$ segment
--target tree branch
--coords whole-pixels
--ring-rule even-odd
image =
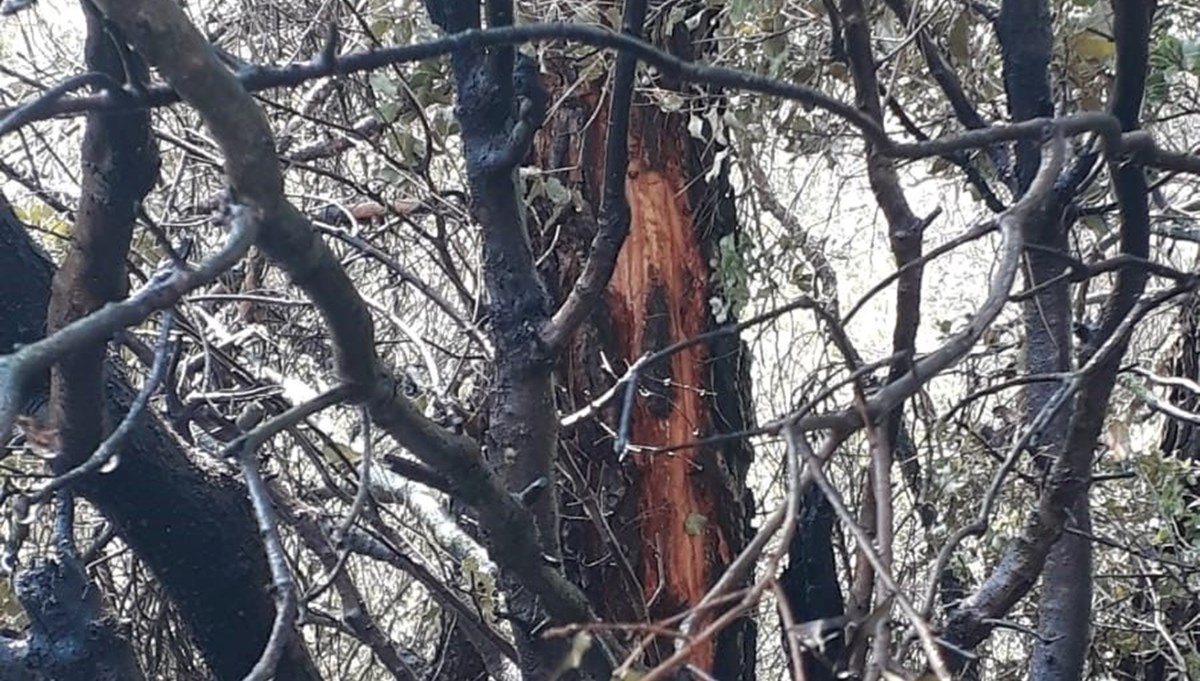
[[[328,76],[368,71],[390,65],[432,59],[464,48],[518,43],[570,40],[596,47],[628,51],[668,76],[685,81],[779,97],[824,110],[850,123],[885,155],[915,160],[1022,139],[1041,140],[1046,126],[1053,121],[1068,136],[1089,132],[1100,132],[1108,143],[1108,154],[1137,153],[1142,164],[1180,173],[1200,174],[1200,155],[1161,149],[1146,132],[1121,136],[1119,122],[1104,112],[1088,112],[1051,119],[1033,119],[1020,124],[1000,125],[946,136],[926,142],[898,143],[890,140],[882,128],[856,108],[815,89],[740,70],[688,62],[625,35],[595,27],[562,23],[544,23],[489,29],[470,29],[430,42],[347,54],[328,64],[318,60],[277,67],[256,66],[238,73],[234,78],[249,92],[285,87]],[[180,101],[181,95],[168,86],[157,86],[129,99],[105,94],[61,100],[27,122],[88,111],[164,106]],[[7,117],[16,109],[2,109],[0,115]],[[213,65],[224,70],[218,61]]]
[[[230,234],[224,247],[193,270],[179,270],[153,278],[147,286],[124,300],[108,304],[91,314],[73,321],[51,336],[23,347],[18,351],[0,358],[0,432],[5,438],[10,431],[20,404],[20,397],[27,384],[69,354],[89,345],[105,341],[119,330],[139,323],[156,311],[175,305],[190,291],[212,281],[239,260],[248,251],[258,224],[238,206],[232,209],[233,216]]]
[[[1085,365],[1071,382],[1046,401],[1042,412],[1059,409],[1077,391],[1066,433],[1066,440],[1048,472],[1046,484],[1039,497],[1037,509],[984,583],[952,613],[946,629],[948,639],[970,650],[989,634],[992,622],[1001,619],[1032,586],[1062,531],[1073,507],[1086,511],[1093,452],[1107,413],[1109,400],[1135,319],[1145,314],[1146,305],[1137,305],[1148,276],[1144,267],[1120,268],[1114,288],[1106,302],[1097,342],[1081,352]],[[1133,28],[1122,33],[1124,45],[1118,44],[1118,83],[1114,90],[1111,119],[1126,130],[1136,127],[1144,85],[1149,18],[1153,16],[1153,3],[1115,1],[1117,27],[1121,29],[1123,20],[1135,22]],[[1144,169],[1132,162],[1122,164],[1110,157],[1110,168],[1122,220],[1121,253],[1144,261],[1149,255],[1149,213]],[[1038,664],[1079,668],[1086,650],[1086,631],[1065,631],[1067,638],[1055,642],[1054,662],[1046,658]],[[1020,33],[1025,22],[1014,20],[1013,30]],[[1047,627],[1063,627],[1062,621],[1047,621]],[[1069,640],[1071,649],[1061,648]],[[1122,56],[1120,50],[1133,51]]]

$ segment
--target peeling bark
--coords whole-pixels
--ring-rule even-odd
[[[742,443],[661,453],[635,453],[619,462],[604,431],[586,424],[578,429],[571,448],[587,491],[576,491],[603,504],[611,534],[593,522],[568,526],[566,544],[574,555],[572,566],[601,616],[609,620],[653,619],[678,614],[701,599],[747,540],[751,500],[743,479],[753,453]],[[710,183],[702,179],[713,163],[712,148],[688,137],[686,116],[661,112],[638,101],[632,116],[625,190],[631,213],[630,230],[619,256],[602,307],[570,348],[560,370],[566,391],[578,404],[595,397],[610,381],[597,363],[601,352],[617,365],[715,327],[708,298],[721,293],[708,266],[719,239],[736,231],[729,186],[723,171]],[[737,337],[688,348],[644,372],[631,420],[631,443],[649,447],[675,445],[747,427],[748,359]],[[608,134],[595,108],[606,109],[591,89],[572,96],[537,149],[543,167],[580,169],[560,176],[562,181],[579,186],[596,206],[601,182],[595,156]],[[752,679],[755,629],[748,619],[695,649],[691,663],[724,680]],[[559,291],[568,290],[579,270],[568,240],[555,265]],[[562,233],[577,243],[590,238],[587,215],[567,217]],[[671,49],[692,58],[694,36],[675,26]],[[648,664],[670,652],[668,641],[650,651]],[[605,409],[600,417],[612,424],[619,419],[619,406]],[[563,84],[574,80],[561,65],[554,65]],[[719,97],[711,96],[709,106],[720,107]],[[585,132],[580,121],[595,120]]]

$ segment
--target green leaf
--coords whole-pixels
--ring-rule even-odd
[[[558,179],[554,177],[548,177],[545,180],[543,189],[547,198],[556,206],[562,206],[570,203],[572,196],[570,190]]]
[[[684,529],[689,535],[698,536],[702,534],[707,524],[708,520],[706,516],[695,512],[689,513],[684,523]]]
[[[963,11],[958,14],[951,27],[948,38],[950,55],[960,64],[966,64],[970,62],[971,51],[970,40],[970,31],[971,25],[969,12]]]

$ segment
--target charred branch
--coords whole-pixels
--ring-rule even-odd
[[[348,54],[338,58],[333,68],[312,61],[279,67],[262,66],[231,76],[249,92],[289,86],[334,74],[369,71],[389,65],[435,58],[468,47],[483,48],[496,45],[559,40],[571,40],[597,47],[627,51],[672,78],[726,89],[747,91],[799,102],[828,112],[848,122],[885,155],[912,160],[940,156],[1017,140],[1043,140],[1046,127],[1052,123],[1068,135],[1097,131],[1105,139],[1107,155],[1136,154],[1143,165],[1179,173],[1200,174],[1200,155],[1163,149],[1144,131],[1121,136],[1119,121],[1100,111],[1049,118],[1036,118],[1020,124],[994,124],[986,128],[948,135],[925,142],[905,144],[893,141],[870,117],[848,104],[812,88],[780,81],[758,74],[686,61],[626,35],[584,25],[551,23],[468,30],[432,42]],[[168,86],[153,86],[131,100],[106,94],[63,100],[26,122],[87,111],[164,106],[180,101],[181,95]],[[0,110],[5,118],[16,114],[19,108]],[[214,60],[216,68],[225,68]]]

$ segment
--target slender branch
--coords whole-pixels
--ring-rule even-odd
[[[270,485],[270,491],[283,521],[294,528],[307,547],[314,552],[328,573],[337,592],[342,606],[342,619],[357,638],[367,645],[378,659],[398,681],[417,681],[420,677],[416,674],[400,649],[374,621],[358,588],[341,567],[345,561],[321,531],[318,524],[275,485]]]
[[[634,399],[640,372],[648,366],[671,356],[683,350],[725,335],[735,335],[746,329],[771,320],[798,309],[820,309],[817,303],[805,296],[792,302],[744,321],[718,328],[674,343],[660,350],[643,356],[634,362],[623,377],[611,388],[581,411],[567,417],[564,421],[574,424],[594,411],[616,395],[619,385],[624,381],[625,391],[617,438],[614,442],[614,451],[622,457],[628,449]]]
[[[370,499],[371,479],[371,472],[374,455],[370,418],[366,410],[362,408],[362,436],[364,440],[364,448],[360,468],[358,489],[350,509],[342,524],[338,527],[333,536],[335,544],[341,544],[344,537],[350,530]]]
[[[476,611],[461,599],[458,594],[422,564],[417,562],[401,551],[398,544],[389,537],[378,537],[363,530],[353,529],[346,539],[352,552],[390,565],[410,575],[425,587],[440,607],[456,616],[459,626],[464,629],[475,647],[485,646],[499,653],[501,657],[513,661],[519,659],[515,647],[481,619]]]
[[[984,620],[1000,618],[1033,586],[1048,553],[1067,522],[1066,504],[1082,485],[1086,485],[1093,447],[1111,384],[1105,375],[1121,357],[1135,327],[1151,311],[1172,298],[1195,289],[1196,281],[1144,296],[1116,324],[1112,332],[1082,367],[1050,397],[1031,425],[1010,451],[989,489],[977,520],[955,533],[939,553],[937,566],[943,568],[955,547],[968,536],[977,536],[987,529],[988,514],[1004,475],[1013,468],[1017,457],[1028,445],[1033,435],[1076,395],[1076,410],[1072,418],[1064,453],[1081,452],[1085,455],[1073,459],[1064,454],[1054,461],[1047,475],[1049,482],[1039,496],[1037,507],[1019,536],[1012,542],[988,579],[952,612],[946,637],[957,645],[968,648],[976,646],[991,628]],[[927,608],[931,605],[935,586],[931,584],[926,601]],[[1105,400],[1095,399],[1094,392],[1099,389]]]
[[[774,581],[779,562],[787,548],[777,550],[762,571],[764,576],[727,610],[698,632],[692,633],[701,616],[720,604],[726,597],[736,592],[735,588],[755,572],[758,560],[773,537],[782,532],[780,547],[788,547],[795,531],[801,489],[806,483],[807,477],[800,451],[808,446],[801,433],[786,425],[783,432],[787,442],[785,499],[768,518],[756,534],[699,602],[689,608],[683,618],[675,651],[671,657],[655,666],[643,677],[643,681],[654,681],[663,679],[676,668],[684,665],[694,648],[701,643],[710,639],[758,602],[764,592]]]
[[[366,240],[347,231],[317,224],[316,228],[319,232],[332,236],[357,249],[385,265],[403,281],[412,285],[448,315],[463,332],[476,341],[483,350],[490,355],[493,351],[491,344],[480,330],[463,316],[460,311],[435,289],[414,274],[397,260]]]
[[[803,297],[792,302],[741,322],[724,326],[677,342],[663,349],[643,355],[633,362],[623,375],[609,389],[580,409],[568,415],[561,417],[560,426],[565,429],[573,428],[585,419],[594,415],[625,389],[626,401],[630,400],[627,392],[635,389],[640,372],[655,363],[693,346],[704,343],[721,336],[736,335],[749,328],[772,320],[798,309],[812,309],[818,305],[809,298]],[[617,447],[617,452],[624,451],[624,447]]]
[[[276,607],[276,615],[268,641],[258,661],[245,677],[243,681],[267,681],[274,677],[276,668],[293,633],[293,627],[298,611],[296,589],[279,533],[278,523],[267,486],[258,468],[255,441],[247,440],[238,459],[262,538],[271,573]]]
[[[101,72],[87,72],[67,79],[45,91],[35,99],[16,108],[5,111],[0,122],[0,137],[30,123],[53,115],[57,104],[69,93],[84,87],[93,86],[112,92],[120,92],[116,99],[123,99],[127,97],[121,86],[108,75]]]
[[[833,113],[849,121],[873,139],[883,140],[884,133],[875,123],[851,106],[809,87],[784,83],[758,74],[685,61],[632,36],[598,27],[566,23],[534,23],[485,29],[469,28],[429,42],[345,54],[328,63],[316,59],[278,67],[254,66],[239,71],[236,78],[248,93],[293,86],[313,79],[374,70],[385,66],[426,60],[465,50],[477,50],[494,46],[566,40],[601,48],[617,49],[631,53],[644,62],[675,78],[720,87],[754,91],[796,100]],[[98,109],[118,109],[165,105],[188,99],[188,95],[158,85],[129,100],[106,94],[62,100],[31,120]],[[0,115],[9,116],[13,110],[2,110]]]
[[[929,141],[904,144],[891,141],[877,123],[853,106],[807,86],[787,83],[754,73],[684,61],[635,38],[596,27],[562,23],[543,23],[488,29],[471,29],[429,42],[347,54],[329,62],[314,60],[277,67],[255,66],[228,77],[249,92],[285,87],[328,76],[369,71],[386,66],[435,58],[460,49],[568,39],[592,46],[631,52],[644,62],[677,79],[722,88],[752,92],[799,102],[828,112],[850,123],[885,155],[915,160],[1022,139],[1040,140],[1049,124],[1055,124],[1067,137],[1085,132],[1100,132],[1106,140],[1108,154],[1137,153],[1139,163],[1175,172],[1200,174],[1200,155],[1162,149],[1143,130],[1122,135],[1118,119],[1104,112],[1090,112],[1052,118],[1041,118],[949,135]],[[180,101],[181,95],[169,86],[155,86],[138,95],[98,95],[60,100],[26,122],[96,110],[123,110],[131,108],[164,106]],[[11,116],[16,109],[4,109],[0,115]],[[216,68],[224,69],[214,58]]]
[[[1037,176],[1027,192],[1007,211],[996,218],[1001,232],[1000,258],[993,271],[987,297],[977,310],[969,325],[932,353],[915,362],[907,373],[895,379],[882,388],[868,400],[866,412],[873,418],[892,409],[929,379],[953,364],[970,349],[1003,309],[1019,268],[1021,245],[1021,231],[1026,221],[1038,211],[1052,191],[1055,179],[1063,164],[1066,146],[1064,137],[1056,132],[1050,143],[1043,149],[1043,157]]]
[[[862,310],[866,303],[872,298],[902,276],[909,269],[920,267],[948,252],[966,244],[984,237],[997,229],[998,225],[995,220],[989,220],[976,225],[957,237],[938,246],[916,258],[905,262],[893,272],[875,284],[865,293],[856,302],[841,320],[843,326],[848,325],[855,315]],[[935,211],[927,220],[936,216],[941,211]]]
[[[369,414],[365,408],[360,408],[362,419],[362,435],[364,439],[364,447],[360,465],[358,487],[350,508],[342,521],[331,533],[333,543],[338,548],[337,557],[332,565],[325,565],[326,578],[310,589],[305,596],[305,602],[311,602],[332,585],[336,585],[343,576],[343,571],[351,551],[345,547],[345,538],[365,509],[370,500],[371,473],[374,456],[373,439]]]
[[[175,2],[168,0],[95,0],[105,14],[187,102],[195,107],[225,154],[225,172],[238,199],[261,211],[263,226],[256,243],[270,259],[282,265],[294,283],[312,299],[331,331],[339,375],[366,404],[374,421],[423,462],[454,481],[456,488],[477,507],[490,554],[542,600],[548,613],[558,621],[588,621],[594,618],[585,595],[552,563],[544,560],[531,511],[512,495],[483,460],[478,442],[442,429],[403,396],[402,384],[385,366],[376,351],[372,319],[358,291],[334,254],[315,234],[309,220],[284,198],[282,173],[266,118],[241,82],[220,63],[209,44]],[[496,29],[490,38],[479,38],[485,34],[471,31],[429,44],[400,49],[414,59],[435,56],[449,50],[503,43],[494,36],[513,36],[529,27]],[[317,64],[316,71],[330,67]]]
[[[920,50],[924,58],[929,74],[940,88],[959,122],[968,129],[980,129],[988,126],[975,105],[966,94],[960,78],[927,29],[923,27],[918,30],[917,40]],[[910,22],[917,12],[907,0],[884,0],[901,22]],[[1002,147],[989,147],[986,152],[998,171],[1002,176],[1009,173],[1009,161],[1007,153]],[[985,184],[980,189],[988,189]]]
[[[294,427],[306,419],[325,409],[345,401],[352,395],[352,389],[344,383],[322,393],[309,401],[294,405],[284,412],[272,418],[237,437],[225,447],[223,454],[226,457],[237,457],[247,447],[257,449],[281,432]]]

